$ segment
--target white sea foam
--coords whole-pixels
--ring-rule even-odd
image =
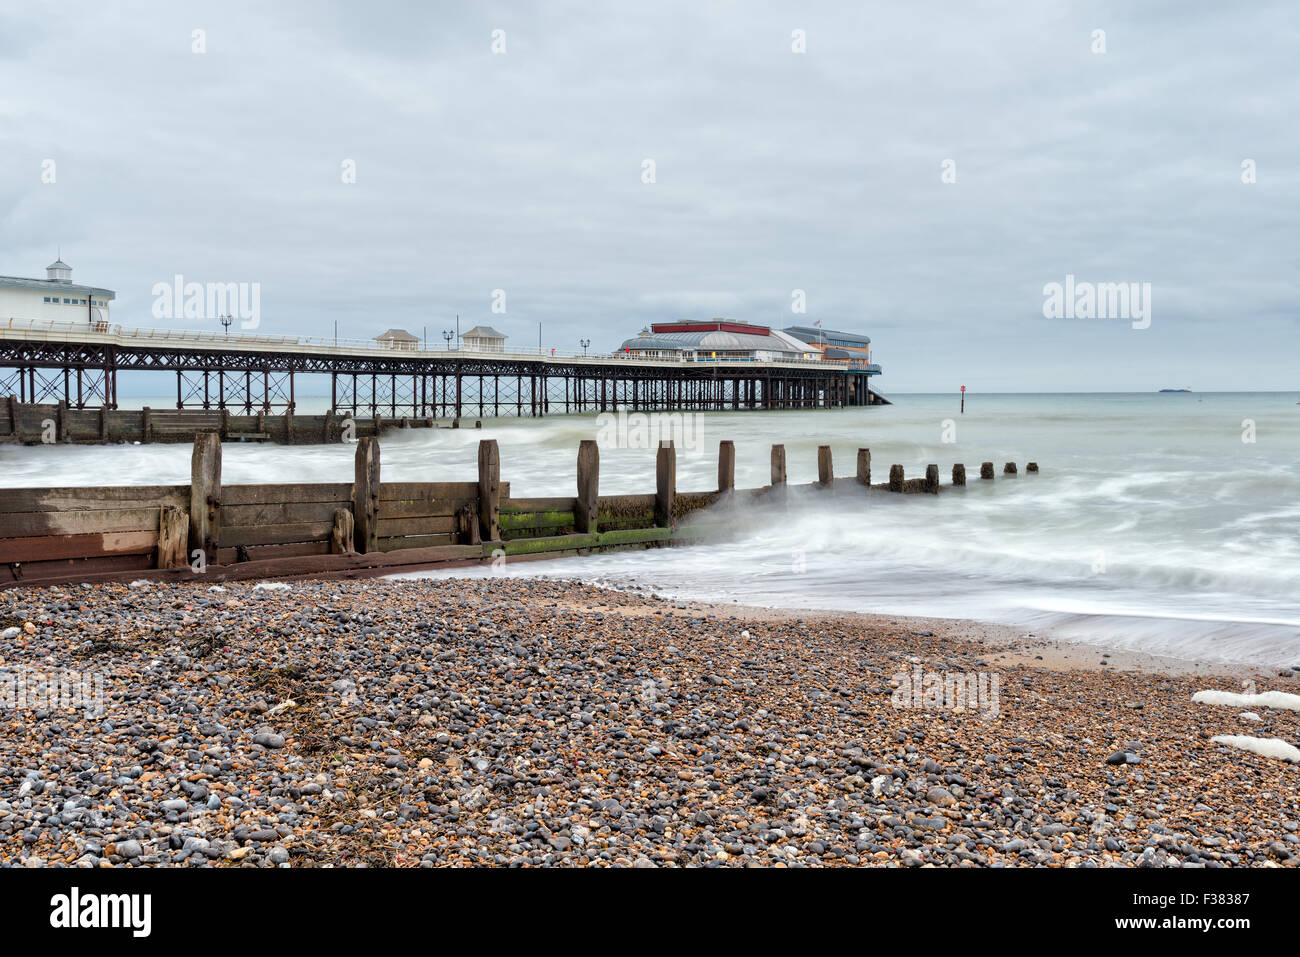
[[[1192,702],[1237,707],[1259,706],[1300,712],[1300,695],[1276,691],[1270,691],[1254,694],[1245,694],[1215,690],[1204,690],[1193,694]]]
[[[1261,738],[1239,735],[1218,735],[1210,739],[1214,742],[1249,751],[1270,758],[1300,764],[1300,750],[1280,738]]]

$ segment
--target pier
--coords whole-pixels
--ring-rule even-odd
[[[510,482],[502,482],[497,441],[480,441],[476,476],[455,481],[383,482],[380,443],[374,436],[357,441],[353,475],[345,481],[226,486],[221,482],[221,435],[211,431],[194,439],[189,485],[0,489],[0,587],[143,580],[221,581],[246,579],[355,578],[419,569],[459,567],[623,549],[689,544],[727,535],[729,523],[724,511],[711,521],[710,507],[743,508],[762,501],[789,502],[785,445],[772,445],[770,483],[757,489],[735,488],[735,446],[730,440],[719,443],[717,486],[696,492],[677,490],[675,446],[667,441],[654,450],[655,492],[635,495],[600,495],[600,451],[595,440],[583,440],[577,451],[574,496],[540,498],[516,497]],[[890,466],[888,482],[872,483],[870,449],[859,449],[854,477],[836,477],[830,446],[818,449],[818,479],[805,488],[829,495],[940,494],[939,466],[928,465],[924,478],[906,479],[902,465]],[[953,468],[954,488],[965,483],[964,465]],[[1006,463],[1004,477],[1016,475],[1014,463]]]
[[[119,409],[118,374],[148,372],[167,375],[175,389],[175,410],[225,410],[246,416],[295,412],[297,383],[303,375],[329,378],[331,411],[359,418],[380,415],[389,419],[535,417],[558,414],[616,411],[704,411],[836,408],[885,402],[870,386],[870,376],[881,374],[878,364],[825,358],[752,360],[695,356],[689,359],[624,353],[605,355],[428,349],[413,343],[126,328],[117,325],[9,319],[0,322],[0,396],[13,395],[19,404],[62,404],[67,410]]]

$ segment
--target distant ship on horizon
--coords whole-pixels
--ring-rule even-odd
[[[1192,390],[1185,388],[1178,389],[1168,388],[1164,388],[1157,391],[1160,393],[1190,393]]]

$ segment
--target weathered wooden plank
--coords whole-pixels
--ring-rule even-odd
[[[507,512],[518,513],[530,513],[548,511],[574,511],[578,505],[578,500],[573,497],[551,497],[549,498],[503,498],[500,503],[500,510],[503,514]],[[652,503],[653,496],[646,496]]]
[[[112,510],[135,507],[170,505],[187,508],[189,500],[189,485],[174,486],[75,487],[19,488],[0,489],[0,513],[66,511],[105,509]]]
[[[189,525],[188,516],[184,511],[173,506],[161,506],[160,511],[159,531],[157,537],[156,566],[165,569],[187,564],[187,553],[186,549]]]
[[[576,528],[576,512],[568,511],[547,510],[535,512],[501,512],[500,525],[504,532],[543,528]]]
[[[124,554],[152,554],[159,538],[157,532],[137,531],[78,535],[49,535],[4,539],[0,540],[0,563],[25,562],[95,557]]]
[[[415,518],[389,519],[381,514],[377,524],[377,534],[381,537],[397,537],[405,535],[419,535],[454,532],[458,524],[454,516],[432,516]]]
[[[21,566],[21,578],[17,580],[22,583],[53,577],[81,580],[81,576],[99,573],[144,570],[154,568],[154,557],[152,550],[147,553],[30,562]]]
[[[400,549],[363,555],[355,552],[342,555],[325,554],[252,561],[232,564],[210,565],[205,574],[196,574],[187,567],[169,570],[149,569],[152,556],[127,556],[78,562],[41,562],[40,576],[26,575],[18,582],[0,581],[0,587],[87,581],[92,582],[141,578],[153,581],[189,581],[207,584],[230,580],[330,577],[351,571],[419,566],[434,566],[447,563],[478,564],[484,559],[482,546],[439,545],[427,547]],[[117,563],[116,568],[105,564],[91,568],[91,562]],[[24,571],[36,568],[29,564]],[[131,565],[131,561],[144,564]]]
[[[599,496],[598,506],[601,510],[626,508],[649,509],[654,507],[656,499],[656,494],[617,495]],[[512,499],[513,502],[524,502],[537,500]]]
[[[460,500],[476,498],[478,494],[478,482],[385,482],[380,485],[380,501],[441,499]],[[501,497],[509,497],[509,482],[501,483]]]
[[[315,541],[312,542],[299,542],[274,545],[260,545],[246,546],[244,550],[248,557],[252,561],[320,555],[330,554],[330,543]],[[231,547],[223,547],[218,550],[218,560],[221,565],[235,564],[239,557],[238,549]]]
[[[379,513],[382,518],[416,518],[440,516],[452,516],[469,503],[477,504],[477,496],[460,499],[404,500],[380,501]]]
[[[350,508],[340,508],[335,510],[333,517],[333,526],[330,542],[330,552],[334,554],[344,554],[355,550],[355,521]]]
[[[78,511],[56,512],[48,511],[0,514],[0,539],[43,535],[70,535],[115,532],[142,531],[158,531],[159,507],[82,510]]]
[[[281,525],[239,526],[221,529],[220,547],[226,547],[279,544],[310,541],[328,541],[333,531],[333,521],[286,524]]]
[[[378,551],[385,552],[434,546],[451,545],[458,544],[456,534],[432,534],[424,535],[397,537],[380,537]]]
[[[305,503],[267,503],[258,505],[228,506],[223,504],[222,521],[224,526],[289,524],[311,522],[332,521],[336,510],[345,506],[345,502],[309,502]]]
[[[322,483],[318,484],[267,484],[226,486],[223,490],[223,505],[234,506],[285,503],[328,503],[336,507],[351,501],[352,483]]]

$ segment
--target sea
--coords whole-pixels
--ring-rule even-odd
[[[579,440],[600,439],[601,494],[653,493],[657,437],[676,436],[678,490],[703,491],[716,487],[718,442],[734,441],[738,488],[768,484],[771,444],[784,443],[790,484],[816,480],[818,445],[831,446],[836,476],[853,476],[858,449],[870,448],[875,482],[885,481],[892,463],[919,478],[930,463],[940,466],[943,494],[895,496],[793,489],[787,506],[754,506],[717,516],[731,530],[727,541],[699,546],[626,552],[517,564],[507,574],[577,578],[615,586],[642,585],[668,597],[775,607],[974,619],[1018,628],[1037,636],[1197,660],[1277,666],[1300,665],[1300,393],[1154,393],[1145,394],[968,394],[963,413],[958,395],[892,395],[893,405],[833,410],[706,413],[675,420],[580,416],[484,420],[481,428],[391,431],[381,441],[382,475],[389,481],[459,481],[475,479],[478,440],[491,437],[499,442],[502,477],[515,497],[573,496]],[[0,487],[188,483],[191,450],[185,445],[0,447]],[[352,448],[345,446],[281,446],[231,443],[223,449],[225,484],[352,480]],[[967,466],[967,487],[947,488],[953,462]],[[300,400],[299,412],[324,411],[324,398]],[[995,462],[996,480],[977,478],[983,461]],[[1001,474],[1008,460],[1020,467],[1015,479]]]

